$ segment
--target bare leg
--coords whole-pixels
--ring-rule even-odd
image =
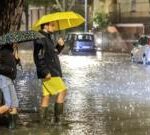
[[[48,107],[49,103],[50,96],[49,95],[47,96],[43,96],[42,99],[41,103],[41,107]]]
[[[58,94],[57,98],[56,99],[56,103],[64,103],[64,102],[66,95],[67,91],[66,90]]]

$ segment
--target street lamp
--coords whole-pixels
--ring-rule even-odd
[[[85,0],[85,7],[84,5],[85,9],[85,26],[84,31],[87,32],[88,30],[88,0]]]

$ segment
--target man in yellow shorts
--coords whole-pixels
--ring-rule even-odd
[[[49,22],[51,23],[42,24],[40,33],[44,35],[45,37],[41,39],[38,39],[34,41],[34,59],[37,71],[37,75],[39,79],[42,79],[42,83],[43,95],[41,103],[41,109],[40,114],[42,123],[46,120],[48,113],[48,109],[50,96],[56,95],[55,108],[54,106],[55,118],[55,122],[57,123],[61,122],[61,118],[63,113],[63,107],[64,101],[66,94],[66,86],[62,78],[62,73],[59,59],[58,55],[64,47],[64,42],[62,38],[61,38],[57,41],[57,45],[55,45],[53,40],[52,38],[52,34],[55,30],[55,23],[53,22]]]

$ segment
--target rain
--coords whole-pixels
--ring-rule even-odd
[[[25,126],[19,126],[19,128],[10,133],[16,135],[22,134],[37,135],[45,134],[46,135],[50,134],[73,135],[79,134],[84,135],[93,135],[93,134],[97,135],[101,134],[102,135],[148,135],[150,131],[149,132],[150,116],[149,112],[150,102],[150,78],[149,80],[150,69],[149,65],[143,66],[145,65],[139,64],[131,63],[130,59],[130,55],[126,54],[104,53],[98,52],[96,56],[78,56],[60,55],[61,62],[65,81],[68,87],[68,93],[67,97],[65,101],[65,121],[68,123],[63,125],[63,127],[56,127],[50,123],[48,127],[42,128],[38,125],[38,115],[37,111],[39,106],[38,103],[40,99],[40,82],[37,78],[35,72],[35,66],[32,62],[32,51],[28,50],[24,51],[19,51],[22,58],[25,54],[27,58],[22,60],[23,67],[23,71],[18,70],[19,74],[16,82],[17,90],[19,95],[20,101],[20,106],[24,112],[20,114],[20,122]],[[53,98],[50,107],[51,117],[53,117],[53,111],[51,106],[53,106]],[[1,134],[5,135],[8,134],[7,129],[3,129]]]
[[[2,67],[2,71],[0,71],[0,75],[3,79],[5,75],[9,81],[11,86],[15,86],[16,91],[19,101],[19,108],[17,103],[13,106],[11,101],[11,105],[6,105],[6,95],[1,93],[8,92],[10,97],[15,98],[15,91],[11,93],[7,87],[0,86],[0,104],[5,106],[0,115],[0,135],[150,135],[150,35],[149,37],[150,29],[149,17],[150,13],[150,0],[88,0],[8,0],[2,0],[0,4],[0,51],[8,51],[5,56],[9,53],[14,62],[14,69],[6,62],[8,58],[6,59],[0,55],[0,67]],[[50,97],[50,102],[44,106],[42,100],[48,96],[43,94],[42,85],[50,96],[52,94],[51,89],[56,95]],[[16,63],[15,59],[21,62],[17,67],[17,76],[10,77],[9,75],[15,70]],[[52,87],[52,89],[45,87],[44,82],[50,82],[56,86],[60,86],[59,88]],[[9,68],[10,73],[5,71],[5,66]],[[67,85],[67,95],[65,96],[65,91]],[[44,65],[45,70],[39,67]],[[65,81],[62,88],[60,85]],[[56,89],[65,90],[60,92]],[[48,115],[45,114],[48,108]],[[58,78],[61,82],[56,82]],[[61,72],[60,65],[62,69],[62,77]],[[6,87],[7,91],[3,91]],[[60,95],[61,99],[57,99]],[[61,64],[59,65],[59,58]],[[37,75],[37,69],[39,74]],[[13,83],[11,79],[14,79]],[[65,97],[65,101],[62,99]]]

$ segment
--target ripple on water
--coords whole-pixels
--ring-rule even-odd
[[[131,64],[128,55],[107,54],[103,53],[101,57],[79,56],[60,56],[65,81],[68,86],[68,94],[66,98],[65,105],[65,118],[69,123],[67,127],[63,127],[63,129],[54,128],[44,129],[34,127],[26,131],[22,128],[17,131],[16,135],[24,131],[27,135],[30,131],[30,135],[40,135],[41,131],[43,135],[53,134],[56,135],[78,135],[76,134],[85,135],[146,135],[150,134],[149,126],[150,124],[150,70],[150,67],[136,64]],[[37,80],[35,74],[35,69],[30,67],[30,70],[26,70],[23,74],[17,81],[16,86],[18,90],[18,94],[20,98],[21,104],[20,104],[23,108],[26,107],[31,109],[38,105],[38,102],[40,98],[40,84]]]

